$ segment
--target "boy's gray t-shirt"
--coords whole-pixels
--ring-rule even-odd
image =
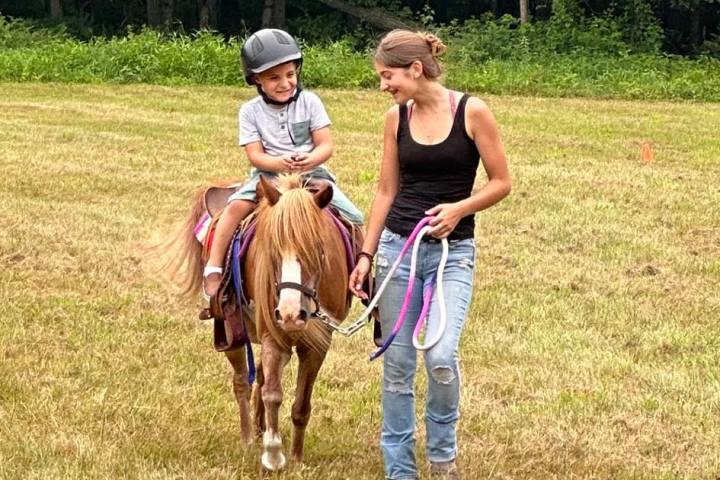
[[[315,146],[312,140],[311,132],[329,126],[331,122],[322,102],[316,94],[303,90],[295,101],[281,108],[275,108],[267,103],[259,96],[243,104],[239,113],[239,145],[244,146],[255,141],[261,141],[265,152],[274,156],[280,156],[285,154],[299,152],[308,153],[313,150]]]

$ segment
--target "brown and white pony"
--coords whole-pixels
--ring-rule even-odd
[[[252,341],[260,344],[260,361],[257,367],[257,384],[251,396],[245,347],[225,353],[234,370],[233,386],[240,413],[241,438],[246,444],[251,441],[250,398],[254,407],[255,433],[263,439],[262,465],[265,469],[273,471],[282,469],[286,462],[282,449],[278,416],[283,397],[282,380],[283,370],[291,357],[293,346],[299,358],[297,382],[291,416],[294,427],[291,451],[292,459],[302,462],[304,437],[311,410],[311,395],[316,377],[330,345],[331,332],[312,314],[317,306],[306,292],[317,291],[317,300],[327,314],[339,320],[346,318],[349,310],[347,279],[349,275],[344,241],[329,213],[323,210],[332,198],[332,187],[327,183],[312,194],[298,175],[280,175],[276,186],[262,178],[258,187],[259,203],[256,212],[256,233],[245,258],[243,272],[244,292],[254,303],[254,318],[247,321]],[[198,195],[193,209],[177,242],[179,256],[174,258],[174,270],[183,274],[186,293],[197,294],[202,282],[201,245],[194,239],[193,228],[203,212],[202,197]],[[291,284],[301,284],[305,292],[294,288]],[[289,282],[291,287],[277,289]]]

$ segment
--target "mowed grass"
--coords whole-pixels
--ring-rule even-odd
[[[720,178],[720,105],[499,97],[489,97],[507,147],[514,184],[513,194],[501,204],[478,215],[474,301],[462,343],[463,395],[459,437],[463,478],[539,479],[552,478],[714,478],[720,474]],[[194,189],[212,178],[246,176],[247,164],[237,142],[237,106],[254,95],[252,89],[184,87],[24,84],[0,85],[0,478],[166,478],[239,479],[260,477],[258,446],[242,450],[228,362],[212,350],[210,328],[195,319],[200,300],[178,300],[144,266],[141,246],[164,235],[185,215]],[[317,384],[304,464],[268,478],[382,479],[379,447],[381,364],[366,361],[372,347],[369,328],[350,339],[337,336]],[[330,164],[344,190],[367,213],[377,179],[383,116],[390,99],[374,91],[319,91],[333,120],[336,153]],[[282,433],[288,445],[295,361],[287,371]],[[422,394],[426,381],[422,370],[418,378],[418,448],[425,476]],[[644,141],[652,144],[655,162],[646,166],[639,155]]]

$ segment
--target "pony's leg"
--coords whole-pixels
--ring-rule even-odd
[[[250,443],[252,438],[250,414],[250,399],[251,389],[248,380],[248,369],[246,357],[246,346],[239,349],[225,353],[234,370],[233,379],[233,388],[239,409],[241,441],[246,445]]]
[[[271,339],[263,339],[261,355],[264,377],[264,384],[262,388],[262,398],[265,409],[265,415],[267,428],[263,435],[263,453],[261,459],[263,467],[267,470],[272,471],[282,470],[287,462],[282,450],[282,444],[279,426],[279,412],[283,397],[282,384],[282,373],[290,358],[290,352],[284,351],[276,345],[275,341]]]
[[[299,344],[296,349],[299,361],[297,382],[295,396],[291,414],[294,427],[291,451],[292,458],[298,462],[302,462],[303,458],[304,438],[306,429],[311,413],[311,397],[317,375],[326,355],[326,351],[321,353],[303,344]]]
[[[252,404],[254,408],[255,426],[255,435],[261,438],[266,430],[265,413],[265,409],[262,397],[262,388],[264,384],[264,375],[262,365],[262,361],[257,363],[256,370],[256,385],[252,393]]]

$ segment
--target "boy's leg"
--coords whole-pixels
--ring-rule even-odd
[[[362,225],[364,222],[362,213],[360,211],[340,189],[335,183],[332,184],[333,190],[333,197],[330,204],[335,207],[342,215],[352,223],[358,225]]]
[[[249,215],[255,209],[255,203],[247,200],[236,200],[228,203],[222,213],[221,217],[218,221],[215,230],[206,268],[207,273],[204,277],[204,286],[205,294],[211,297],[216,294],[222,279],[222,274],[211,270],[216,269],[222,269],[227,251],[234,232],[241,221]]]

